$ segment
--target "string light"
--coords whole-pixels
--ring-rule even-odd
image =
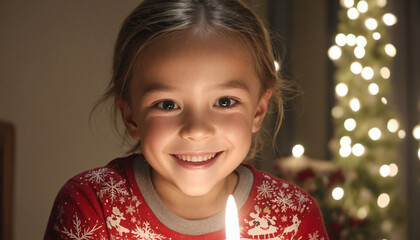
[[[341,0],[341,4],[345,7],[347,8],[351,8],[354,4],[354,0]]]
[[[389,166],[390,170],[389,176],[392,177],[396,176],[398,172],[398,167],[395,163],[391,163]]]
[[[332,108],[331,111],[331,115],[335,118],[340,118],[344,115],[344,111],[342,107],[338,106],[336,106]]]
[[[382,103],[386,105],[387,105],[387,99],[384,97],[382,97],[381,100]]]
[[[384,79],[388,79],[389,78],[391,74],[389,68],[385,67],[382,67],[380,70],[380,74]]]
[[[356,39],[356,43],[358,46],[365,47],[367,44],[367,39],[363,36],[358,36]]]
[[[341,33],[337,34],[337,35],[335,39],[335,41],[337,45],[343,47],[341,46],[345,46],[347,41],[346,36],[345,34]]]
[[[350,108],[355,112],[359,111],[360,109],[360,101],[356,98],[352,98],[350,102]]]
[[[369,137],[373,140],[376,141],[380,139],[382,133],[381,132],[379,128],[371,128],[368,132]]]
[[[366,13],[368,10],[368,5],[366,1],[362,0],[363,1],[359,1],[359,3],[357,5],[357,9],[362,13]]]
[[[377,21],[373,18],[370,18],[365,21],[365,26],[370,30],[374,30],[376,29],[378,25]]]
[[[361,74],[364,79],[367,80],[371,80],[373,78],[374,74],[374,72],[372,68],[370,67],[364,67],[362,70]]]
[[[384,23],[388,26],[391,26],[397,23],[397,19],[395,15],[390,13],[387,13],[383,15],[382,19]]]
[[[339,153],[341,157],[345,158],[349,156],[350,156],[352,149],[350,145],[344,145],[340,147]]]
[[[348,9],[347,14],[348,18],[352,20],[354,20],[358,18],[359,16],[359,12],[356,8],[352,7],[353,8]]]
[[[367,217],[368,213],[367,208],[365,207],[361,207],[357,212],[357,216],[361,219],[365,219]]]
[[[389,43],[385,45],[385,51],[387,55],[391,57],[395,57],[396,55],[396,48],[391,44]]]
[[[380,175],[383,177],[388,177],[390,174],[391,170],[389,165],[382,165],[379,170]]]
[[[377,203],[380,208],[384,208],[388,206],[390,202],[390,197],[387,193],[383,193],[378,197],[377,202]]]
[[[406,132],[402,129],[398,131],[398,135],[400,139],[404,139],[406,135]]]
[[[357,125],[355,120],[352,118],[348,118],[350,119],[346,119],[344,123],[344,126],[347,131],[352,131],[356,128],[356,124]]]
[[[340,145],[344,146],[352,144],[351,143],[351,138],[348,136],[344,136],[340,138]]]
[[[335,187],[337,188],[334,188],[332,192],[332,196],[335,200],[339,200],[343,198],[344,194],[344,190],[340,187]]]
[[[278,72],[280,70],[280,66],[278,62],[279,61],[274,61],[274,64],[276,72]]]
[[[296,158],[297,158],[301,157],[304,153],[305,150],[303,146],[299,144],[295,145],[292,149],[292,155]]]
[[[413,137],[417,140],[420,140],[420,124],[417,124],[413,129],[412,133]]]
[[[354,50],[354,54],[356,58],[360,59],[364,57],[366,52],[364,48],[360,46],[357,46]]]
[[[342,52],[340,47],[336,45],[333,45],[328,51],[328,53],[329,57],[333,60],[338,60],[341,56]]]
[[[385,7],[387,3],[387,0],[377,0],[377,5],[380,7]]]
[[[365,151],[365,149],[363,145],[359,143],[358,143],[354,145],[353,145],[352,149],[352,153],[356,156],[359,157],[363,155]]]
[[[356,45],[356,36],[353,34],[348,34],[346,37],[346,41],[348,46],[352,46]]]
[[[381,34],[379,32],[375,32],[372,34],[373,38],[373,39],[378,40],[381,38]]]
[[[387,123],[387,129],[392,133],[398,132],[397,131],[399,128],[399,122],[395,119],[390,119]]]
[[[348,92],[348,88],[346,84],[342,83],[339,83],[336,87],[336,94],[341,97],[342,97],[346,96]]]
[[[350,67],[351,72],[355,74],[360,74],[362,70],[362,65],[358,62],[353,62]]]
[[[371,83],[368,88],[371,95],[377,95],[379,92],[379,86],[375,83]]]

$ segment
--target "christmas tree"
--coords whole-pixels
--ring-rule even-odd
[[[398,202],[396,194],[398,165],[396,164],[399,139],[405,137],[405,132],[401,129],[388,101],[388,97],[391,89],[390,80],[391,75],[390,66],[393,58],[396,54],[396,49],[390,42],[387,29],[398,21],[393,14],[385,12],[386,0],[341,0],[342,7],[339,13],[339,21],[334,45],[329,48],[328,55],[336,64],[335,81],[336,104],[332,110],[332,114],[334,119],[333,162],[342,169],[344,181],[335,183],[332,193],[332,197],[323,199],[322,206],[329,206],[323,216],[327,216],[326,223],[334,223],[336,227],[336,239],[390,239],[389,234],[401,220],[403,210]]]

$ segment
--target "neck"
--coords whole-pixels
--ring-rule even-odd
[[[165,181],[159,174],[152,170],[152,179],[153,185],[159,197],[166,207],[175,214],[185,219],[192,220],[196,220],[208,218],[217,214],[225,209],[228,196],[233,193],[238,182],[238,177],[236,173],[232,173],[227,177],[216,185],[210,192],[202,196],[189,196],[185,194],[173,185]]]

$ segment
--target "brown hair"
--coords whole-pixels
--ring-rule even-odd
[[[144,0],[123,22],[115,47],[113,61],[113,75],[106,92],[96,106],[110,99],[118,97],[129,103],[128,88],[133,72],[134,63],[144,48],[160,37],[181,31],[189,30],[220,33],[235,37],[241,41],[250,51],[257,75],[261,81],[262,91],[273,89],[273,94],[270,101],[276,109],[277,114],[275,135],[278,133],[283,115],[283,98],[282,90],[286,88],[279,77],[274,64],[274,56],[269,34],[259,18],[247,7],[241,2],[237,0]],[[261,145],[260,132],[253,135],[253,143],[248,157],[253,157]],[[113,109],[114,122],[117,123],[118,108],[114,102]],[[133,152],[140,149],[140,142],[130,150]]]

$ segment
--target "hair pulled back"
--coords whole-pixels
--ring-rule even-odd
[[[161,37],[182,31],[191,30],[206,33],[210,32],[233,37],[249,49],[261,87],[261,93],[269,89],[273,89],[272,103],[277,107],[277,121],[276,134],[279,129],[283,114],[283,101],[281,92],[282,86],[275,68],[273,51],[269,34],[259,18],[247,7],[241,2],[237,0],[144,0],[124,21],[120,30],[115,46],[113,60],[113,74],[107,90],[98,103],[114,98],[120,98],[129,103],[129,95],[128,86],[133,75],[134,65],[138,56],[142,54],[142,50]],[[253,138],[253,143],[249,156],[254,156],[260,144],[258,132]],[[113,109],[114,121],[117,122],[118,108],[114,102]],[[139,150],[140,142],[132,150]]]

